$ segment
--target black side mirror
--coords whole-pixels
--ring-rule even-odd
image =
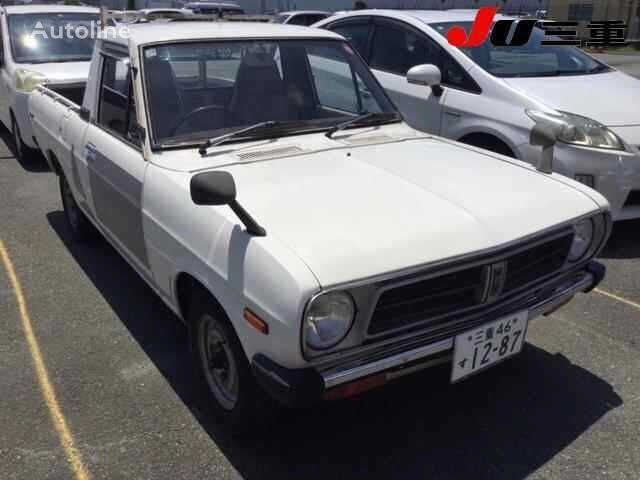
[[[236,199],[236,189],[235,182],[231,174],[221,171],[214,171],[212,172],[205,172],[194,176],[191,180],[191,185],[190,183],[192,201],[198,205],[228,205]]]
[[[266,232],[236,200],[236,190],[235,181],[230,173],[222,171],[213,171],[211,172],[204,172],[196,175],[191,179],[190,186],[192,201],[197,205],[208,205],[215,206],[228,205],[234,212],[245,226],[248,233],[255,236],[265,236]]]

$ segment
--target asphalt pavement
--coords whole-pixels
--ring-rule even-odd
[[[0,240],[15,270],[25,300],[21,311],[12,279],[0,268],[0,479],[80,479],[70,451],[82,462],[88,479],[376,478],[419,479],[638,479],[640,471],[640,221],[619,224],[601,257],[609,272],[600,292],[581,296],[555,314],[530,325],[527,347],[519,357],[459,384],[449,385],[447,366],[417,374],[360,398],[282,414],[272,429],[240,442],[218,427],[210,411],[204,388],[191,372],[185,329],[118,254],[103,240],[87,246],[72,244],[64,222],[56,177],[39,161],[20,164],[5,145],[0,143]],[[43,372],[34,368],[33,347],[25,330],[26,311],[55,397],[41,388]],[[61,433],[61,421],[67,427],[73,446]],[[62,419],[50,413],[57,404]]]

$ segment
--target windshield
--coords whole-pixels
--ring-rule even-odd
[[[95,14],[75,13],[39,13],[37,14],[15,14],[8,17],[9,34],[13,57],[16,63],[38,63],[80,61],[89,61],[92,55],[96,30],[98,25],[99,16]]]
[[[367,68],[346,42],[314,40],[251,40],[170,44],[161,46],[147,47],[144,51],[144,71],[153,137],[156,145],[166,146],[212,138],[262,122],[277,122],[278,135],[294,134],[303,131],[327,129],[364,113],[396,113],[394,108]],[[400,119],[392,116],[376,116],[369,124]],[[251,134],[251,138],[275,133],[259,129]]]
[[[460,48],[465,54],[486,71],[498,77],[527,77],[560,76],[589,74],[608,71],[608,67],[589,56],[576,47],[563,45],[541,45],[542,41],[556,38],[549,36],[545,36],[544,30],[535,27],[529,40],[524,46],[494,46],[489,39],[478,47],[466,48]],[[469,32],[472,26],[472,22],[464,23],[447,22],[430,25],[444,36],[451,27],[455,25],[461,26]]]

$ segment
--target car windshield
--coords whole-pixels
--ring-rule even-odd
[[[145,48],[143,55],[145,80],[154,142],[155,146],[168,146],[199,141],[219,136],[263,122],[276,122],[278,135],[294,134],[302,131],[325,130],[364,113],[391,114],[368,117],[367,125],[400,120],[394,108],[367,68],[346,42],[337,40],[248,40],[168,44]],[[273,128],[252,130],[251,138],[276,134]]]
[[[544,30],[535,27],[529,40],[524,46],[494,46],[489,39],[477,47],[466,47],[460,48],[465,54],[486,71],[497,77],[534,77],[579,75],[597,73],[610,70],[607,66],[597,61],[576,47],[564,45],[541,45],[543,40],[557,39],[556,37],[546,36]],[[450,22],[431,24],[434,29],[444,36],[450,28],[456,25],[462,26],[468,33],[471,29],[472,23],[461,23]]]
[[[79,13],[40,13],[36,14],[14,14],[8,16],[8,23],[10,40],[14,62],[19,63],[38,63],[80,61],[89,61],[92,55],[96,31],[98,27],[99,16],[95,14]]]

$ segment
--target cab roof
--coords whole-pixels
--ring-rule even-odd
[[[26,14],[49,13],[92,13],[99,14],[100,10],[94,7],[80,6],[39,4],[37,5],[13,5],[3,6],[2,9],[8,14]]]
[[[101,38],[124,45],[139,46],[154,43],[169,43],[177,41],[202,40],[213,40],[284,38],[343,39],[338,34],[325,30],[296,26],[267,23],[251,22],[204,21],[173,21],[169,22],[154,22],[107,28],[101,33]]]

